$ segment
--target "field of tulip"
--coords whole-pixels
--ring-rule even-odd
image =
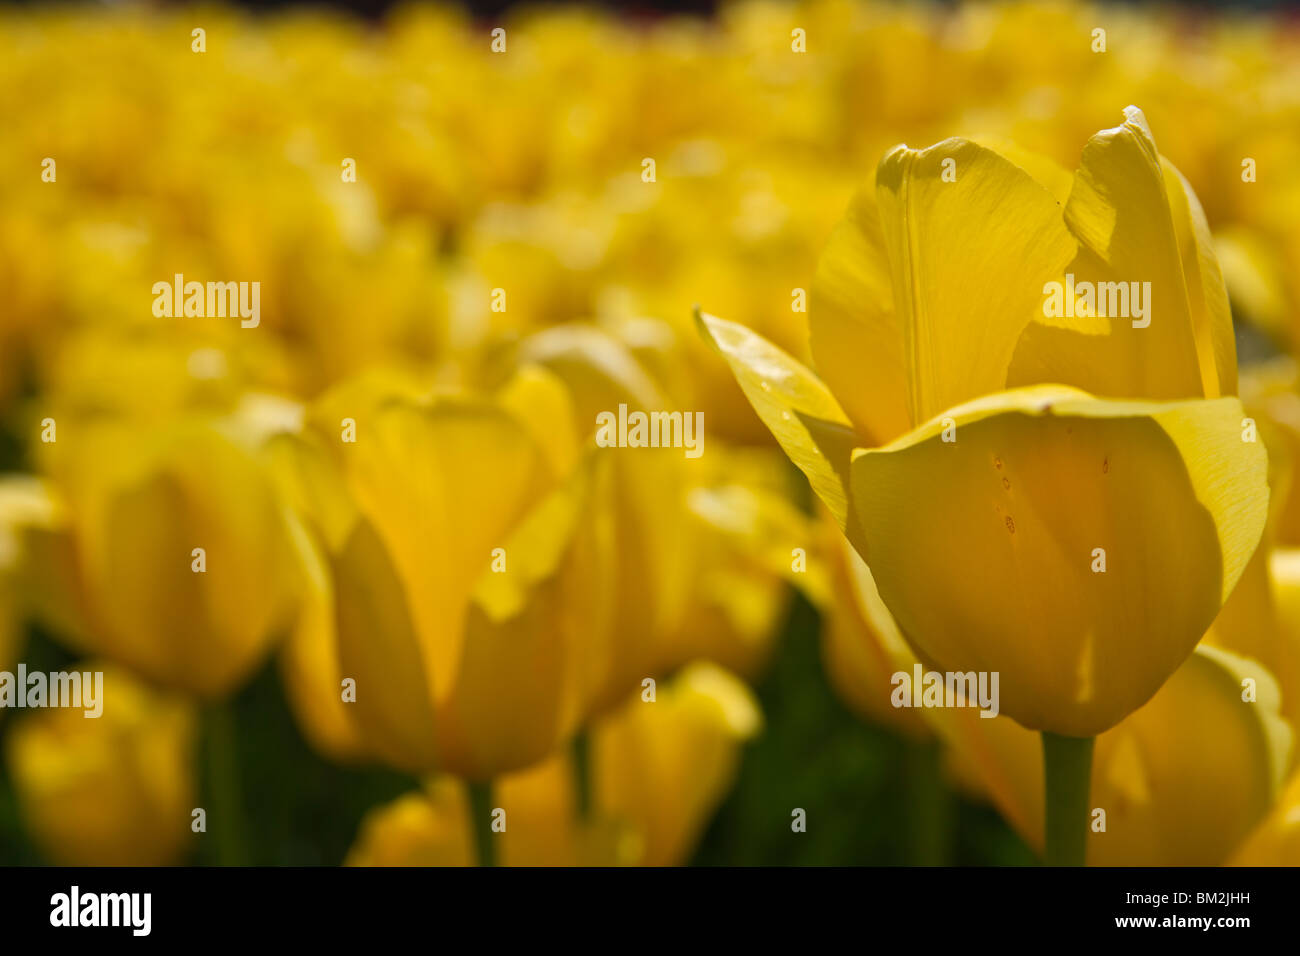
[[[260,13],[225,5],[0,6],[0,866],[228,864],[603,866],[822,864],[1300,865],[1300,845],[1300,138],[1300,22],[1292,13],[1088,4],[741,0],[692,16],[529,5],[486,19],[449,5],[400,5],[369,21],[326,7]]]

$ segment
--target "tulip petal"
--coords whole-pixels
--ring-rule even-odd
[[[822,381],[792,357],[745,327],[704,313],[697,313],[700,323],[726,359],[752,406],[793,462],[805,473],[812,487],[833,514],[842,529],[848,526],[849,502],[845,492],[850,454],[861,442],[840,405]]]
[[[645,855],[640,864],[650,866],[683,864],[706,824],[733,781],[740,757],[740,744],[760,730],[762,717],[750,690],[733,675],[713,665],[698,663],[686,666],[671,683],[659,687],[657,702],[648,706],[637,697],[595,727],[592,739],[595,805],[604,813],[633,822],[645,840]],[[664,793],[673,793],[673,800],[663,800]]]
[[[836,534],[834,540],[826,542],[826,562],[831,565],[835,597],[823,610],[825,617],[822,639],[822,653],[828,679],[841,698],[860,716],[913,737],[928,737],[928,726],[919,710],[891,706],[892,676],[901,670],[911,675],[916,658],[881,599],[869,569],[843,535]]]
[[[321,753],[337,761],[355,761],[365,753],[364,743],[352,716],[352,703],[344,698],[342,674],[336,637],[334,585],[323,549],[298,519],[290,523],[292,540],[299,556],[302,581],[297,619],[282,648],[279,661],[285,695],[305,737]]]
[[[471,604],[465,619],[463,645],[455,684],[438,709],[439,766],[470,780],[485,780],[503,772],[517,771],[542,759],[575,729],[578,715],[577,676],[573,661],[573,629],[580,624],[567,618],[565,581],[554,577],[532,589],[527,602],[516,616],[497,620],[476,603]]]
[[[1190,185],[1172,163],[1162,157],[1161,163],[1185,279],[1193,331],[1207,397],[1237,394],[1237,358],[1232,316],[1224,277],[1214,250],[1214,242],[1202,207]]]
[[[589,639],[583,658],[587,694],[596,713],[620,703],[647,674],[657,672],[663,665],[665,637],[680,630],[693,583],[690,571],[691,547],[689,516],[686,511],[686,460],[675,449],[593,449],[591,489],[580,524],[572,558],[589,582],[600,582],[591,588]]]
[[[875,446],[892,440],[910,427],[903,353],[903,332],[893,305],[889,265],[873,183],[856,194],[845,219],[835,229],[819,261],[813,285],[809,318],[810,348],[815,367],[862,436]]]
[[[427,406],[398,401],[383,405],[363,422],[366,438],[343,449],[345,475],[360,509],[382,541],[409,603],[411,618],[421,637],[430,685],[439,699],[454,680],[460,649],[460,620],[478,576],[490,566],[493,549],[502,546],[523,514],[547,492],[550,481],[546,461],[526,430],[505,411],[487,403],[444,399]]]
[[[945,443],[942,423],[935,421],[887,447],[854,455],[851,489],[861,528],[852,538],[871,568],[882,598],[919,655],[950,671],[1000,672],[1003,710],[1027,727],[1075,736],[1096,735],[1145,702],[1191,652],[1239,578],[1261,535],[1267,509],[1266,460],[1261,445],[1240,440],[1241,404],[1235,399],[1173,403],[1132,403],[1091,400],[1067,389],[1044,387],[998,394],[946,413],[956,424],[955,441]]]
[[[1037,382],[1064,382],[1104,397],[1164,399],[1215,397],[1220,393],[1214,356],[1207,356],[1204,380],[1170,198],[1166,190],[1166,175],[1142,112],[1129,106],[1123,125],[1097,133],[1087,144],[1065,211],[1065,222],[1080,244],[1079,254],[1067,267],[1078,289],[1080,283],[1124,283],[1125,289],[1116,288],[1116,298],[1132,289],[1130,283],[1150,283],[1145,317],[1099,315],[1045,317],[1040,309],[1035,322],[1026,329],[1006,379],[1009,388]],[[1129,313],[1135,312],[1130,293]]]
[[[560,377],[541,366],[525,366],[516,373],[496,395],[499,404],[511,413],[529,433],[538,447],[545,454],[555,480],[560,480],[573,470],[581,446],[575,426],[573,403]]]
[[[648,411],[665,408],[665,400],[659,387],[624,343],[600,328],[574,323],[550,327],[529,337],[520,346],[520,360],[539,365],[558,376],[566,385],[572,397],[576,434],[585,440],[596,427],[596,416],[604,411],[614,411],[621,402],[632,408]]]
[[[396,568],[376,530],[366,520],[358,521],[343,548],[333,558],[339,669],[344,678],[356,680],[356,700],[350,705],[368,746],[389,762],[413,772],[431,771],[436,763],[433,710],[427,683],[429,666]]]
[[[1077,248],[1064,226],[1059,206],[1046,188],[1001,155],[965,139],[949,139],[921,151],[898,146],[883,158],[877,172],[877,194],[883,233],[891,262],[894,307],[900,317],[910,416],[915,425],[962,401],[1003,389],[1017,341],[1026,327],[1042,311],[1044,283],[1059,276]]]
[[[1090,834],[1088,861],[1093,865],[1221,865],[1267,811],[1278,791],[1291,746],[1291,730],[1278,713],[1279,697],[1276,683],[1266,669],[1252,661],[1203,644],[1149,703],[1097,741],[1092,805],[1107,810],[1107,832]],[[1244,700],[1243,679],[1253,680],[1255,698]]]

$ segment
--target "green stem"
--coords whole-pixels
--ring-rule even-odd
[[[492,829],[493,799],[491,781],[468,783],[468,790],[472,827],[479,865],[489,867],[497,866],[495,835]]]
[[[951,836],[951,803],[942,770],[942,747],[935,741],[908,741],[904,745],[904,772],[907,782],[908,804],[906,817],[908,858],[909,865],[938,866],[945,864]]]
[[[215,858],[218,866],[244,866],[242,805],[237,748],[237,729],[233,708],[229,702],[215,702],[205,710],[206,748],[206,763],[210,807],[209,821],[215,837]]]
[[[1094,738],[1069,737],[1043,732],[1046,822],[1045,829],[1047,866],[1085,866],[1088,827],[1091,769]]]

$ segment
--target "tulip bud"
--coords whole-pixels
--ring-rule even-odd
[[[11,728],[6,757],[23,818],[36,845],[52,863],[75,866],[153,866],[180,863],[191,840],[191,821],[196,795],[194,768],[197,723],[192,707],[184,700],[149,689],[121,668],[93,662],[78,668],[103,672],[101,716],[89,720],[80,708],[54,708],[28,712]]]

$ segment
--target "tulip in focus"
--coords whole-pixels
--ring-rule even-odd
[[[1091,138],[1074,177],[1036,156],[953,138],[921,151],[898,146],[880,161],[874,190],[862,191],[822,257],[811,315],[812,354],[822,378],[741,326],[708,316],[701,319],[762,419],[809,480],[869,567],[884,603],[918,656],[944,672],[999,672],[1003,712],[1044,735],[1049,785],[1066,789],[1074,803],[1061,831],[1049,813],[1049,859],[1065,840],[1074,859],[1081,855],[1090,741],[1147,701],[1190,654],[1237,583],[1260,538],[1267,510],[1266,457],[1261,444],[1243,440],[1230,312],[1199,204],[1175,169],[1159,156],[1142,113],[1129,107],[1123,124]],[[1079,305],[1063,318],[1045,304],[1045,294],[1069,275],[1095,282],[1150,282],[1149,315],[1136,321]]]

